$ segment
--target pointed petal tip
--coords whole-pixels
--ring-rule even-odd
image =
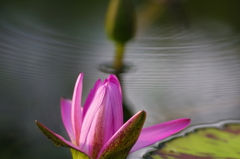
[[[180,126],[181,124],[182,128],[180,128],[181,130],[178,131],[180,131],[183,129],[184,129],[190,125],[191,121],[191,119],[187,118],[183,118],[179,119],[173,120],[173,124],[174,122],[178,122]]]
[[[43,124],[42,124],[36,120],[35,119],[35,123],[39,128],[39,126],[43,126]]]
[[[192,119],[186,118],[179,118],[181,119],[172,120],[172,122],[180,122],[181,124],[185,124],[187,126],[190,124],[191,120]],[[170,120],[170,122],[171,122],[171,121]]]
[[[189,123],[191,122],[191,119],[188,118],[184,118],[182,119]]]
[[[118,77],[117,79],[116,75],[112,74],[110,74],[107,79],[109,81],[114,81],[112,82],[116,81],[119,82]]]
[[[106,82],[112,83],[117,86],[121,94],[122,94],[122,90],[121,87],[120,82],[116,76],[112,74],[108,76],[108,78],[104,81],[104,85]]]
[[[145,112],[147,111],[142,110],[138,112],[133,116],[136,117],[137,117],[141,116],[145,118],[146,118],[147,113]],[[135,116],[135,115],[136,115],[137,116]]]
[[[143,125],[146,119],[146,112],[142,110],[142,111],[137,112],[137,113],[128,120],[124,125],[128,123],[135,122],[135,120],[142,120],[143,123]]]
[[[184,120],[190,122],[192,120],[189,118],[181,118],[177,120]]]
[[[84,74],[82,73],[80,73],[77,78],[75,86],[81,84],[82,84]]]
[[[140,110],[142,111],[139,111],[139,113],[143,113],[146,114],[148,113],[144,110]]]
[[[111,73],[108,77],[108,79],[113,78],[117,78],[116,75],[112,74]]]
[[[66,104],[64,103],[71,103],[71,100],[63,97],[61,97],[60,100],[60,105],[62,106]]]
[[[64,101],[68,100],[66,98],[62,97],[60,99],[60,105],[62,108]]]
[[[79,73],[79,77],[84,75],[84,73]]]

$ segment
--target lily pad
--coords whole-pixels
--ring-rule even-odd
[[[144,156],[144,158],[149,159],[240,159],[240,120],[229,120],[227,121],[223,121],[213,124],[209,124],[194,126],[187,129],[176,135],[170,137],[158,143],[158,147],[157,150],[151,152]]]

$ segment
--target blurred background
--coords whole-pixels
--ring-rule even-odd
[[[62,123],[60,113],[60,97],[71,98],[76,78],[80,72],[84,72],[83,102],[85,101],[87,94],[97,79],[106,79],[110,71],[108,67],[114,57],[114,45],[107,37],[104,30],[105,16],[109,0],[68,1],[64,0],[0,0],[0,138],[0,159],[7,159],[13,158],[22,159],[51,159],[55,158],[62,159],[72,158],[68,149],[55,147],[37,128],[34,122],[36,119],[64,137],[68,138]],[[138,25],[135,38],[127,44],[124,61],[127,67],[125,73],[120,74],[126,105],[133,114],[140,110],[146,110],[148,114],[145,127],[169,120],[185,117],[192,119],[192,125],[215,122],[226,119],[240,119],[240,17],[240,0],[203,0],[199,1],[189,0],[134,0],[138,19]]]

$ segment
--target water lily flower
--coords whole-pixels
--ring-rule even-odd
[[[81,73],[78,78],[74,90],[72,100],[61,98],[61,110],[62,120],[71,141],[68,141],[61,136],[55,133],[40,123],[36,121],[36,123],[39,128],[49,139],[53,141],[55,145],[70,148],[73,158],[74,159],[125,159],[128,154],[142,148],[152,144],[177,132],[185,128],[190,123],[190,119],[179,119],[156,125],[145,128],[142,129],[146,116],[146,111],[141,111],[136,114],[125,123],[123,123],[122,97],[122,93],[119,81],[115,75],[111,75],[104,81],[98,80],[89,94],[83,107],[81,107],[82,86],[83,78],[83,74]]]

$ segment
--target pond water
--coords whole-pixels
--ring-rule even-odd
[[[83,101],[85,100],[89,90],[97,79],[105,79],[109,74],[101,71],[104,65],[111,63],[114,57],[114,50],[113,43],[107,39],[104,30],[104,22],[108,1],[57,1],[51,0],[19,1],[15,0],[7,1],[2,0],[0,4],[0,119],[1,127],[0,131],[1,153],[2,158],[43,158],[71,158],[70,154],[67,149],[54,147],[39,131],[35,125],[34,120],[40,121],[53,130],[66,137],[66,133],[61,122],[59,101],[61,97],[71,98],[74,84],[79,73],[84,71],[84,80]],[[210,123],[225,119],[240,119],[240,21],[239,6],[240,2],[236,0],[227,3],[222,0],[209,1],[205,0],[199,1],[143,1],[136,1],[138,20],[138,28],[136,36],[126,47],[124,62],[129,66],[128,72],[121,74],[122,84],[126,104],[133,114],[142,109],[148,112],[146,126],[178,118],[186,117],[192,119],[192,125],[203,123]]]

